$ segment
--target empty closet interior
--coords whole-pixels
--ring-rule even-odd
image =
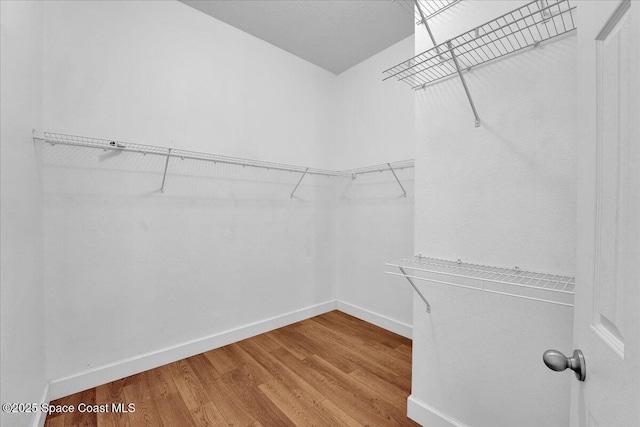
[[[398,0],[391,5],[409,17],[416,32],[337,75],[178,1],[122,2],[2,2],[2,157],[3,205],[2,394],[16,401],[49,401],[337,309],[413,340],[413,376],[408,416],[424,424],[428,407],[466,425],[515,425],[526,418],[533,425],[568,425],[569,378],[549,375],[539,359],[543,349],[571,347],[575,280],[576,8],[571,0],[510,1]],[[504,366],[499,352],[527,367]]]

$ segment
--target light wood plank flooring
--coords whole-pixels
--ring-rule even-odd
[[[57,400],[51,403],[77,405],[81,403],[97,405],[117,403],[135,403],[135,413],[88,413],[57,414],[47,417],[45,427],[69,426],[261,426],[265,427],[296,426],[418,426],[406,417],[406,399],[410,393],[411,375],[411,341],[405,338],[338,311],[334,311],[292,325]]]

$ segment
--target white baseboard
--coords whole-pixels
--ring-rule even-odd
[[[436,427],[466,427],[465,425],[423,402],[410,395],[407,401],[407,416],[423,426]]]
[[[42,412],[36,412],[34,415],[33,427],[43,427],[45,423],[47,414]],[[49,394],[50,387],[48,383],[45,386],[44,391],[40,400],[39,403],[49,403],[50,399]]]
[[[151,369],[239,341],[315,316],[337,309],[337,300],[332,300],[236,328],[216,334],[136,356],[97,367],[69,376],[50,381],[48,389],[48,399],[52,400]]]
[[[337,309],[343,312],[370,323],[410,339],[412,338],[412,326],[387,317],[383,315],[343,301],[337,300]]]

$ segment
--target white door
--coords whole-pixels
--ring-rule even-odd
[[[572,378],[571,425],[595,427],[625,426],[640,427],[640,159],[640,85],[640,0],[588,1],[578,3],[578,168],[577,267],[574,328],[574,348],[582,350],[586,361],[586,379],[583,383]]]

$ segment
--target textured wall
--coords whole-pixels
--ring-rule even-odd
[[[32,138],[32,129],[42,127],[42,84],[44,5],[40,2],[2,2],[1,7],[1,73],[1,195],[1,291],[2,365],[2,403],[40,402],[46,385],[45,362],[45,335],[43,275],[42,194]],[[33,413],[10,414],[2,411],[0,424],[7,427],[28,425],[33,422]]]
[[[396,171],[408,194],[408,198],[403,198],[401,189],[390,172],[363,175],[352,181],[342,182],[338,190],[338,202],[336,212],[336,281],[338,300],[383,317],[365,317],[370,321],[404,334],[410,334],[411,316],[411,289],[405,281],[384,274],[387,262],[411,255],[413,249],[414,169]],[[345,72],[338,76],[338,101],[336,105],[336,123],[339,131],[334,159],[337,168],[351,168],[413,158],[414,136],[413,91],[392,81],[382,81],[381,71],[411,55],[414,48],[413,37],[402,41]],[[366,316],[366,311],[359,314]]]
[[[414,158],[414,115],[413,92],[408,88],[391,81],[383,81],[383,70],[413,55],[414,41],[413,36],[399,42],[337,76],[335,84],[337,100],[333,108],[337,133],[335,140],[336,148],[331,160],[336,169],[345,169]]]
[[[525,269],[573,274],[575,245],[575,152],[576,148],[575,85],[575,33],[567,37],[475,69],[465,75],[483,125],[475,129],[470,107],[459,79],[450,79],[416,92],[416,156],[422,160],[415,180],[425,183],[417,188],[417,205],[416,252],[439,257],[510,267],[517,265]],[[444,23],[434,18],[433,31],[438,39],[450,34],[453,26],[461,32],[483,22],[481,14],[493,9],[494,17],[518,6],[522,2],[463,2],[442,16]],[[418,37],[425,38],[424,30],[419,26]],[[450,15],[458,19],[449,23]],[[425,48],[423,39],[418,48]],[[445,24],[448,32],[440,29]]]
[[[42,148],[45,207],[44,224],[47,321],[48,376],[57,379],[335,299],[333,292],[333,223],[325,190],[331,179],[305,178],[293,201],[288,198],[300,175],[223,166],[187,160],[170,162],[165,194],[159,194],[164,158],[48,145]],[[334,95],[332,74],[178,2],[48,2],[47,15],[45,95],[45,129],[62,132],[313,166],[325,139]]]
[[[339,302],[354,306],[343,309],[368,321],[411,338],[412,312],[412,289],[404,279],[384,274],[389,268],[384,264],[412,255],[414,213],[414,169],[406,169],[396,172],[407,193],[407,198],[402,197],[402,191],[390,172],[368,174],[360,176],[355,180],[344,183],[340,190],[336,214],[336,273],[337,293]]]
[[[300,175],[220,166],[187,160],[170,162],[164,194],[158,194],[165,160],[161,157],[45,145],[38,148],[44,192],[44,263],[46,310],[47,375],[50,380],[62,380],[163,350],[337,298],[337,287],[345,287],[345,300],[404,325],[410,322],[410,291],[396,279],[384,276],[384,262],[411,252],[413,227],[413,171],[398,172],[410,196],[404,200],[391,174],[363,177],[352,183],[324,178],[306,177],[292,201],[288,198]],[[380,71],[412,51],[410,38],[338,77],[177,2],[48,2],[45,7],[44,88],[37,86],[44,99],[44,130],[54,131],[320,167],[346,168],[413,157],[412,92],[381,79]],[[336,282],[338,261],[341,265],[340,283]]]
[[[517,266],[534,271],[575,274],[575,164],[576,136],[575,33],[488,65],[475,68],[465,75],[483,125],[475,129],[471,110],[458,78],[450,79],[416,92],[416,201],[415,252],[428,256],[507,267]],[[413,397],[465,424],[474,426],[543,425],[564,425],[568,424],[569,376],[553,374],[542,365],[541,356],[546,349],[556,347],[569,352],[571,345],[572,309],[424,283],[419,285],[433,307],[432,315],[414,310],[414,359],[426,362],[414,365]],[[517,7],[524,2],[461,2],[431,22],[437,40],[442,41]],[[428,47],[424,28],[416,29],[418,53]]]
[[[288,163],[316,166],[331,126],[335,75],[177,1],[136,1],[126,2],[93,1],[89,2],[47,2],[47,24],[45,54],[45,126],[46,130],[116,139]]]

